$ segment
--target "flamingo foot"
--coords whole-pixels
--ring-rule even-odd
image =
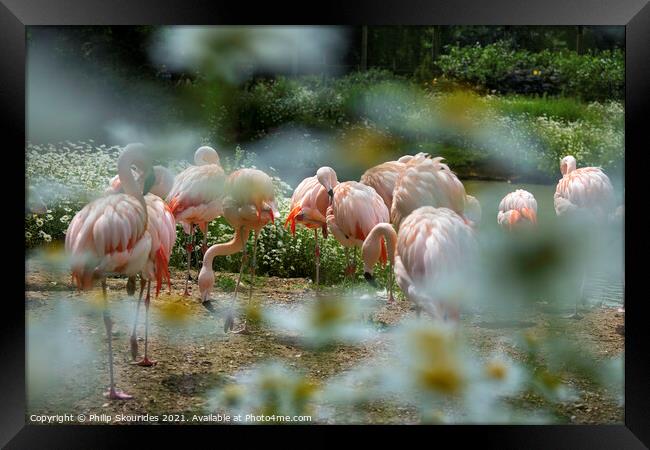
[[[134,397],[131,395],[127,394],[120,390],[114,388],[110,388],[107,392],[104,393],[104,397],[105,397],[112,400],[126,400],[131,399]]]
[[[238,334],[245,335],[249,335],[250,333],[249,329],[248,329],[246,324],[244,324],[244,326],[240,329],[236,331],[232,331],[232,334]]]
[[[232,313],[229,313],[226,318],[224,322],[224,332],[226,333],[230,331],[232,331],[234,324],[234,319]]]
[[[583,318],[584,317],[577,312],[574,312],[574,313],[568,316],[564,316],[564,318],[569,319],[575,320],[579,320]]]
[[[394,298],[395,297],[391,294],[390,293],[387,299],[387,303],[392,304],[395,302]]]
[[[148,357],[144,357],[143,359],[134,364],[142,367],[151,367],[157,364],[157,361],[148,359]]]
[[[132,358],[134,361],[137,357],[138,353],[138,346],[137,339],[135,335],[132,335],[130,341],[130,345]]]
[[[183,293],[182,296],[183,296],[187,297],[191,295],[190,289],[186,288]]]

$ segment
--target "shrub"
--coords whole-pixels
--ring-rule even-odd
[[[536,53],[532,53],[526,50],[513,50],[508,43],[499,42],[484,46],[479,45],[462,47],[458,46],[448,46],[446,54],[440,56],[435,63],[445,77],[460,81],[479,88],[502,93],[512,93],[575,96],[587,101],[613,99],[622,101],[624,94],[624,54],[621,50],[604,51],[582,55],[570,51],[552,52],[546,50]]]

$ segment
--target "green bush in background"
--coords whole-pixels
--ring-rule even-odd
[[[579,55],[575,52],[565,50],[557,52],[545,50],[535,53],[521,49],[514,49],[504,41],[488,45],[460,46],[448,46],[446,54],[440,55],[435,63],[444,77],[473,86],[500,93],[514,93],[548,95],[559,95],[578,98],[587,101],[620,100],[624,99],[624,53],[620,50],[608,50]]]

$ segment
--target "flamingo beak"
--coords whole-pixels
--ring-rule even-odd
[[[376,281],[374,277],[371,273],[367,272],[364,272],[364,277],[367,282],[372,286],[375,288],[379,287],[378,286]]]

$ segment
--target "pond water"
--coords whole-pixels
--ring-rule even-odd
[[[479,200],[482,210],[482,215],[480,227],[482,234],[496,232],[498,228],[497,219],[498,206],[502,198],[507,194],[517,189],[525,189],[534,195],[538,205],[538,224],[541,229],[555,225],[561,226],[555,213],[553,197],[555,192],[555,184],[550,185],[517,183],[511,183],[499,181],[462,180],[467,193],[474,196]],[[588,271],[585,283],[585,298],[589,303],[607,306],[619,306],[623,304],[624,288],[624,273],[623,226],[619,232],[615,231],[615,236],[609,239],[605,264],[600,266],[596,269]],[[620,196],[620,189],[615,190]],[[571,241],[566,243],[571,246]]]
[[[553,197],[555,190],[555,184],[551,185],[533,184],[522,184],[499,181],[462,180],[468,194],[476,197],[480,202],[482,209],[482,214],[481,227],[489,227],[496,226],[496,220],[499,204],[501,200],[505,195],[518,189],[523,189],[528,191],[533,194],[538,204],[538,222],[542,225],[555,222],[556,216],[554,208]]]

